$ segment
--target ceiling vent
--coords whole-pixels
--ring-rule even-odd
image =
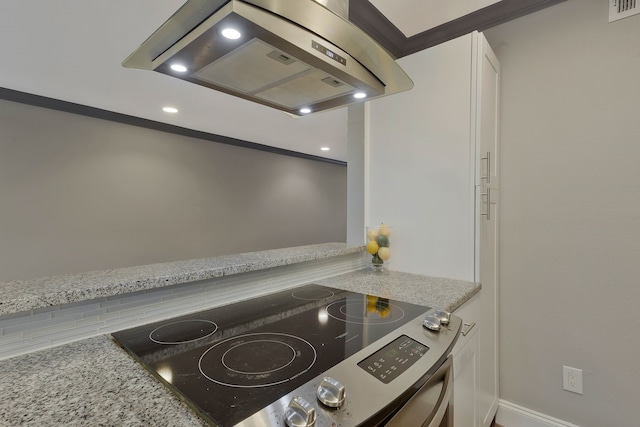
[[[640,0],[609,0],[609,22],[612,22],[635,15],[640,13],[640,8],[639,4]]]

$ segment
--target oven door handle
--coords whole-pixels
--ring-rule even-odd
[[[445,361],[438,369],[414,395],[386,425],[388,427],[416,426],[427,427],[439,427],[443,425],[449,427],[453,426],[452,419],[453,415],[452,410],[449,410],[451,404],[453,389],[453,380],[452,357],[450,354]],[[443,422],[448,415],[448,420],[445,425]]]
[[[452,406],[453,392],[453,377],[452,355],[449,355],[446,361],[436,373],[437,376],[440,372],[444,377],[443,381],[444,387],[438,400],[437,409],[430,422],[427,420],[424,425],[430,427],[438,427],[442,425],[445,417],[448,417],[448,421],[446,425],[449,427],[453,427],[453,412],[451,408]]]

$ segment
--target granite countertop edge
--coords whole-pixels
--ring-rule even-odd
[[[366,268],[317,281],[315,283],[336,288],[398,300],[445,310],[452,312],[459,308],[481,290],[482,286],[480,282],[475,282],[394,271],[390,271],[383,273],[375,273]]]
[[[20,280],[0,282],[0,316],[23,312],[51,306],[95,299],[196,281],[244,273],[360,252],[364,250],[363,246],[351,245],[344,243],[325,243],[318,244],[189,260],[153,264],[131,267],[39,278],[30,280]]]

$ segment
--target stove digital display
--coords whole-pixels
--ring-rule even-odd
[[[408,369],[427,353],[430,348],[422,344],[405,335],[402,335],[358,364],[360,367],[379,380],[386,384],[388,384]]]

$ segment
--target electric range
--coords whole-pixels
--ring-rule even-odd
[[[409,303],[312,284],[114,333],[111,337],[163,383],[211,424],[223,427],[236,426],[296,425],[295,421],[285,420],[292,407],[306,417],[308,411],[314,412],[314,420],[307,419],[302,425],[364,425],[368,420],[381,417],[379,410],[409,396],[412,389],[445,359],[457,337],[460,324],[455,321],[440,332],[434,332],[422,327],[422,320],[431,308]],[[370,387],[393,391],[377,403],[370,397],[357,402],[356,396],[373,391]],[[321,384],[329,388],[327,400],[316,409],[314,392]],[[363,414],[363,408],[371,404],[383,406],[366,409],[373,414]],[[339,380],[324,379],[333,370]]]

